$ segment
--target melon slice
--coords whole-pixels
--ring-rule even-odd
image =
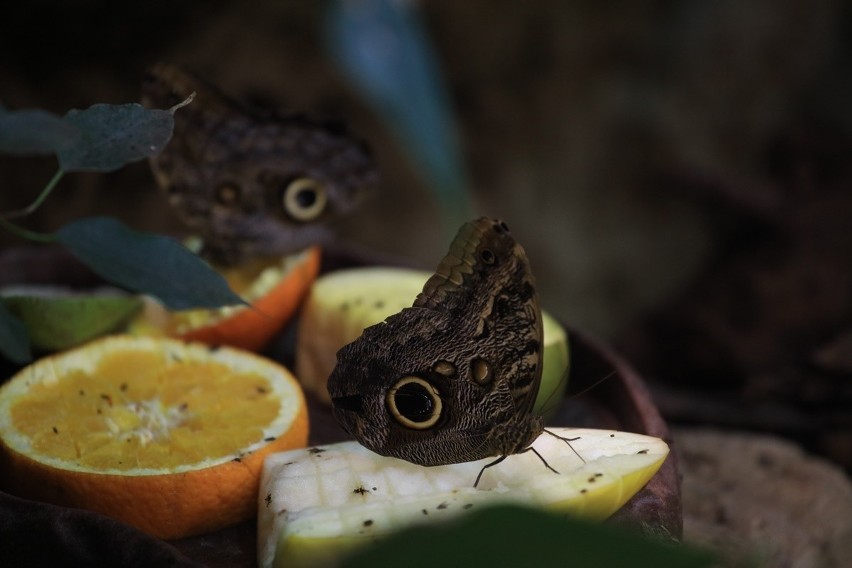
[[[562,437],[575,438],[570,447],[552,435],[543,432],[533,446],[559,474],[552,473],[533,452],[514,455],[485,471],[477,488],[472,487],[478,474],[492,459],[434,467],[425,467],[378,455],[352,441],[273,454],[266,458],[260,484],[258,526],[258,557],[260,566],[307,566],[330,561],[349,550],[376,541],[391,532],[416,523],[439,522],[485,505],[509,502],[537,506],[597,520],[605,519],[617,510],[653,477],[669,453],[668,445],[658,438],[618,431],[587,429],[555,428],[550,431]]]

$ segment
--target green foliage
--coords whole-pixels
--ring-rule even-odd
[[[63,148],[58,153],[60,167],[65,171],[77,171],[88,170],[106,172],[117,169],[128,163],[159,154],[171,138],[174,126],[173,112],[166,110],[148,110],[137,103],[118,106],[99,104],[82,111],[70,110],[63,119],[78,129],[79,135],[74,144]]]
[[[0,151],[14,155],[56,154],[60,168],[35,201],[24,209],[0,215],[0,226],[24,238],[40,242],[58,242],[105,280],[132,291],[155,296],[171,309],[210,308],[243,303],[219,274],[174,239],[133,230],[115,219],[105,218],[80,219],[61,228],[53,235],[35,233],[14,225],[10,220],[30,214],[47,198],[65,172],[78,171],[107,172],[161,152],[171,138],[174,126],[173,114],[182,106],[190,102],[191,98],[169,110],[149,110],[136,103],[121,105],[98,104],[84,110],[71,110],[63,117],[41,110],[10,111],[0,107]],[[18,363],[30,360],[28,328],[41,348],[52,342],[40,333],[46,331],[50,337],[58,334],[67,337],[52,346],[66,345],[68,337],[86,335],[94,323],[103,324],[111,318],[122,318],[123,308],[113,305],[94,309],[100,314],[76,331],[35,330],[32,325],[47,326],[44,318],[28,319],[26,324],[4,307],[0,311],[0,355]],[[92,305],[78,304],[76,308],[92,312]],[[45,300],[33,300],[38,306]]]
[[[176,240],[168,237],[133,230],[116,219],[105,217],[79,219],[66,225],[56,232],[56,238],[73,254],[106,280],[125,288],[154,296],[170,309],[210,308],[245,303],[228,286],[224,279],[208,265]]]
[[[419,526],[402,531],[371,547],[361,549],[341,564],[345,568],[377,568],[403,566],[410,568],[433,568],[443,566],[462,566],[469,568],[508,566],[607,568],[622,568],[626,566],[662,568],[704,568],[713,565],[714,558],[708,553],[684,546],[665,544],[617,527],[595,524],[548,512],[512,505],[504,505],[483,509],[442,525]]]

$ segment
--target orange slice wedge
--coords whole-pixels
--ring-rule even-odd
[[[233,306],[213,310],[205,309],[169,311],[153,299],[147,299],[144,313],[130,325],[128,331],[135,335],[166,336],[176,337],[190,341],[199,341],[212,345],[228,345],[254,351],[262,350],[296,311],[319,273],[321,255],[319,247],[311,247],[298,253],[280,258],[255,260],[237,267],[217,268],[233,290],[251,306]]]
[[[122,520],[160,538],[177,538],[212,531],[253,517],[263,458],[271,452],[302,447],[307,443],[308,419],[304,396],[294,377],[281,365],[244,351],[163,338],[111,336],[36,362],[25,368],[0,388],[0,487],[22,497],[93,510]]]

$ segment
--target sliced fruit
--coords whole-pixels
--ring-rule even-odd
[[[10,312],[24,322],[29,338],[35,348],[44,351],[56,351],[70,348],[102,335],[119,329],[142,310],[143,302],[140,297],[95,290],[90,294],[76,294],[67,289],[55,287],[20,287],[3,291],[2,300]]]
[[[94,510],[119,519],[161,538],[176,538],[215,530],[253,516],[263,458],[269,453],[306,445],[309,422],[303,393],[296,380],[283,366],[248,352],[164,338],[110,336],[27,366],[0,388],[0,487],[23,497]]]
[[[570,445],[545,432],[533,443],[536,450],[559,474],[550,471],[533,452],[514,455],[485,470],[477,489],[472,486],[479,473],[492,459],[429,468],[375,454],[353,441],[269,455],[264,465],[258,504],[258,553],[260,566],[306,566],[328,561],[350,549],[373,542],[395,530],[416,523],[437,523],[483,505],[510,502],[539,506],[595,520],[603,520],[616,511],[651,479],[668,455],[668,446],[660,439],[632,433],[605,430],[553,428],[552,433],[573,439]]]
[[[147,300],[144,314],[130,325],[129,332],[136,335],[168,336],[215,345],[228,345],[259,352],[268,343],[296,311],[316,278],[320,264],[320,248],[312,247],[301,252],[281,258],[257,260],[236,267],[218,268],[233,290],[247,302],[250,306],[233,306],[213,310],[201,309],[171,312],[152,299]]]
[[[406,307],[410,307],[431,273],[408,269],[381,267],[368,267],[336,271],[324,275],[314,282],[300,316],[295,359],[295,373],[306,389],[329,405],[330,401],[326,386],[327,380],[336,363],[336,353],[343,346],[357,339],[365,328],[380,322]],[[545,313],[543,317],[544,336],[543,375],[536,406],[554,406],[549,403],[559,400],[567,384],[568,344],[566,332],[557,321]]]

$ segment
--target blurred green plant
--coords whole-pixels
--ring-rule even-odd
[[[329,4],[327,16],[327,42],[330,53],[350,80],[398,138],[420,176],[429,188],[436,193],[448,234],[452,236],[460,225],[471,217],[467,177],[461,154],[450,102],[433,49],[411,2],[387,0],[363,0],[356,2],[336,0]]]
[[[211,308],[244,303],[228,286],[224,279],[206,263],[176,240],[168,237],[133,230],[117,219],[100,217],[78,219],[49,234],[30,231],[12,222],[32,213],[43,203],[66,173],[82,171],[110,172],[128,164],[160,153],[171,138],[174,126],[174,113],[191,102],[191,98],[167,110],[147,109],[136,103],[117,105],[98,104],[84,110],[72,110],[62,117],[42,110],[10,111],[0,106],[0,152],[16,155],[56,155],[60,167],[36,199],[25,208],[0,214],[0,226],[24,239],[45,243],[58,243],[105,280],[127,290],[156,297],[170,309]],[[32,351],[27,326],[0,301],[0,355],[20,365],[32,359]],[[90,322],[94,314],[101,314],[100,324],[113,317],[98,298],[79,298],[71,306]],[[35,304],[42,313],[51,310],[56,303],[37,297],[26,301]],[[62,307],[68,314],[69,304]],[[127,305],[116,309],[127,310]]]
[[[417,526],[399,532],[372,546],[361,549],[339,565],[345,568],[378,568],[404,566],[411,568],[433,568],[437,566],[463,566],[467,568],[511,566],[606,568],[642,567],[665,568],[704,568],[714,565],[715,558],[707,552],[683,545],[665,543],[624,528],[598,524],[553,513],[514,505],[502,505],[481,510],[440,525]]]

